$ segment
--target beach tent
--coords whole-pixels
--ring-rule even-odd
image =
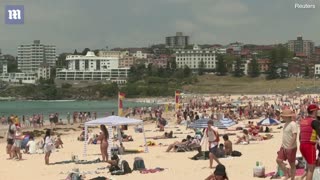
[[[148,152],[148,147],[146,141],[144,129],[142,120],[128,118],[117,116],[109,116],[107,117],[99,118],[95,120],[89,121],[85,123],[85,132],[84,151],[83,156],[86,156],[87,150],[86,152],[87,141],[88,131],[88,127],[93,126],[104,125],[108,126],[108,131],[109,135],[113,134],[113,130],[112,127],[117,127],[118,130],[119,128],[119,126],[126,125],[142,125],[143,134],[144,138],[145,148],[145,152]],[[111,157],[111,148],[112,140],[111,136],[110,137],[108,143],[109,143],[108,150],[109,157]],[[120,136],[118,136],[119,140],[121,141],[121,140]],[[118,135],[120,135],[120,134],[118,131]]]
[[[269,118],[264,118],[266,119],[262,119],[257,125],[259,126],[263,126],[276,125],[280,124],[281,122],[275,119]]]

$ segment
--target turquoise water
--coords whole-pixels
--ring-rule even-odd
[[[90,112],[93,116],[93,112],[97,112],[98,117],[104,117],[108,112],[110,116],[113,110],[117,116],[117,100],[110,100],[108,101],[0,101],[0,116],[4,115],[7,116],[14,114],[20,116],[24,115],[29,116],[33,114],[43,114],[46,121],[48,118],[49,114],[58,112],[60,118],[65,118],[69,111],[72,119],[72,113],[76,111],[79,112]],[[154,104],[142,103],[124,101],[123,104],[124,108],[135,107],[140,107],[144,106],[148,107],[150,106],[154,106]]]

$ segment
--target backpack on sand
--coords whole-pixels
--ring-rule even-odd
[[[121,168],[124,173],[125,174],[132,173],[132,171],[127,161],[125,160],[124,159],[121,163]]]
[[[231,156],[235,157],[239,157],[243,154],[241,152],[237,151],[232,151],[231,154]]]
[[[144,160],[142,158],[138,157],[136,157],[134,161],[133,168],[133,170],[142,170],[147,169],[145,167]]]

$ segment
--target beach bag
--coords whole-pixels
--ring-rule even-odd
[[[235,157],[239,157],[242,156],[242,153],[238,151],[232,151],[231,154],[231,156]]]
[[[125,160],[124,159],[121,163],[121,168],[124,173],[125,174],[132,173],[132,171],[127,161]]]
[[[147,169],[145,167],[144,160],[142,158],[138,157],[136,157],[134,161],[133,168],[133,170],[140,170]]]
[[[121,170],[119,166],[115,165],[113,165],[109,167],[109,172],[112,173],[110,172]]]

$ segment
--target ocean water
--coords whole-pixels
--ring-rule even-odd
[[[22,115],[29,116],[35,114],[43,114],[45,120],[48,120],[49,114],[54,113],[59,113],[59,118],[65,119],[68,112],[71,114],[71,120],[72,118],[72,113],[76,111],[79,112],[91,112],[91,115],[93,115],[93,112],[97,112],[97,117],[105,117],[108,113],[110,116],[113,110],[117,116],[117,100],[99,101],[63,101],[65,100],[57,101],[48,101],[42,100],[40,101],[0,101],[0,118],[4,115],[7,117],[13,114],[22,117]],[[155,106],[155,104],[134,102],[127,101],[123,101],[123,108],[138,107],[149,107]]]

